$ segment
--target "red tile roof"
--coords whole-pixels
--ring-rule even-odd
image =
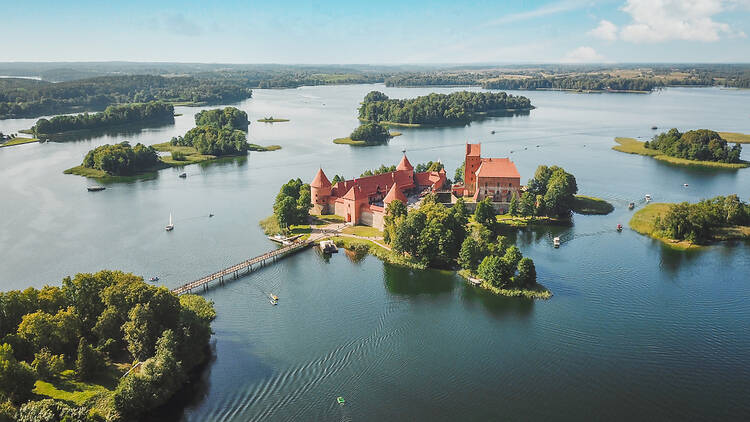
[[[357,198],[376,194],[378,190],[382,193],[387,193],[391,186],[396,182],[401,189],[409,189],[414,187],[414,182],[410,176],[413,173],[409,171],[397,171],[377,175],[369,176],[337,183],[335,187],[335,191],[332,196],[339,196],[343,195],[346,199],[352,188],[356,186],[360,189],[356,194]]]
[[[485,158],[481,160],[481,164],[476,173],[477,178],[485,178],[489,177],[496,178],[500,177],[511,178],[520,178],[520,175],[516,168],[515,164],[508,158]]]
[[[468,144],[467,142],[466,147],[466,156],[473,156],[480,157],[481,155],[481,144]]]
[[[413,167],[409,161],[405,154],[404,154],[401,160],[395,169],[400,170],[404,170],[413,171]]]
[[[398,186],[397,184],[393,184],[387,194],[383,201],[386,205],[390,203],[394,200],[399,200],[405,204],[407,203],[406,197]]]
[[[330,187],[331,185],[330,181],[328,179],[322,170],[323,169],[319,169],[310,185],[312,187],[318,188],[325,187]]]

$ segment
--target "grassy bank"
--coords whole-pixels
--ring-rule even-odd
[[[151,146],[156,150],[162,152],[177,152],[183,154],[185,159],[183,160],[176,160],[171,157],[171,155],[163,156],[159,157],[161,161],[171,166],[179,166],[198,163],[215,159],[218,157],[211,155],[204,155],[199,153],[196,148],[188,146],[173,146],[168,142],[156,144]]]
[[[386,262],[391,264],[403,266],[415,269],[426,269],[427,267],[407,257],[392,251],[390,251],[369,240],[339,236],[335,236],[331,238],[338,247],[353,251],[359,254],[369,253]]]
[[[701,161],[684,159],[665,155],[661,151],[645,148],[644,143],[632,138],[617,137],[615,140],[619,145],[612,147],[614,150],[631,154],[650,156],[660,161],[675,165],[684,166],[688,166],[705,168],[726,169],[737,169],[750,167],[750,162],[732,163],[725,163],[710,161]]]
[[[12,146],[25,144],[39,142],[39,138],[34,138],[16,137],[4,143],[0,144],[0,148],[4,147],[8,147]]]
[[[310,235],[312,231],[312,227],[308,224],[302,225],[291,225],[286,232],[281,228],[275,215],[272,215],[258,222],[261,228],[262,228],[265,234],[270,236],[280,234],[290,236],[301,235],[301,239],[307,239]]]
[[[497,216],[497,221],[502,225],[519,228],[535,225],[548,225],[567,226],[571,224],[571,220],[567,218],[555,218],[543,216],[530,217],[514,216],[507,214],[502,214]]]
[[[482,281],[479,287],[487,290],[495,294],[512,297],[525,297],[531,299],[543,299],[545,300],[551,298],[552,293],[541,284],[537,284],[533,287],[517,288],[501,288],[494,286],[488,282]],[[478,279],[476,275],[472,274],[467,270],[461,270],[457,273],[468,280],[472,278]]]
[[[289,119],[277,118],[265,118],[263,119],[258,119],[257,122],[270,123],[284,122],[288,122],[290,121]]]
[[[334,223],[344,223],[345,221],[344,217],[339,216],[334,214],[326,215],[322,215],[310,214],[310,216],[313,220],[315,224],[322,224],[322,225]]]
[[[108,395],[112,393],[116,387],[120,378],[124,372],[115,366],[111,364],[107,371],[100,374],[95,380],[88,382],[79,381],[75,378],[75,374],[73,370],[64,370],[58,378],[49,381],[37,380],[33,392],[37,395],[66,402],[73,403],[78,406],[82,405],[87,401],[98,395]]]
[[[81,165],[63,171],[64,174],[72,174],[90,178],[94,178],[101,182],[128,182],[140,180],[146,180],[155,178],[157,175],[157,171],[169,166],[165,164],[164,166],[148,170],[134,175],[118,176],[111,175],[101,170],[85,167]]]
[[[373,227],[356,225],[358,226],[353,226],[347,227],[342,230],[343,233],[348,234],[365,237],[383,237],[383,232]]]
[[[275,145],[263,146],[256,144],[249,144],[251,146],[249,147],[250,151],[253,151],[262,152],[278,150],[282,148],[280,145]]]
[[[337,138],[333,140],[333,143],[338,144],[342,144],[360,146],[368,146],[381,145],[381,143],[369,143],[365,141],[353,140],[349,137],[343,138]],[[390,134],[389,139],[397,136],[401,136],[402,132],[392,131],[388,133]]]
[[[576,195],[572,210],[576,213],[587,215],[605,215],[610,213],[614,210],[614,206],[603,199],[582,195]]]
[[[750,143],[750,134],[737,133],[733,132],[718,132],[720,136],[728,142],[733,143]]]

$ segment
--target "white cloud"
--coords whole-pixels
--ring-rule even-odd
[[[735,37],[745,37],[743,32],[733,30],[728,24],[715,21],[713,16],[725,10],[744,6],[745,0],[627,0],[622,10],[632,16],[633,22],[622,27],[619,35],[623,40],[636,43],[645,42],[661,42],[673,40],[681,40],[711,42],[719,40],[724,35]]]
[[[617,39],[617,26],[611,22],[606,20],[601,20],[596,28],[588,32],[589,35],[599,38],[604,40],[613,41]]]
[[[605,61],[605,58],[596,52],[596,50],[591,47],[585,46],[581,46],[569,52],[562,58],[562,62],[569,63],[600,63]]]

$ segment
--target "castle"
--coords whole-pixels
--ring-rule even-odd
[[[408,205],[410,196],[415,202],[421,194],[442,191],[447,179],[445,170],[422,172],[415,172],[405,153],[395,171],[343,181],[332,184],[320,168],[310,184],[311,190],[312,213],[321,215],[334,214],[343,218],[348,223],[365,225],[383,229],[385,210],[392,201],[397,199]],[[482,158],[480,144],[466,144],[464,184],[452,185],[451,203],[459,197],[467,197],[467,205],[483,200],[486,197],[491,197],[495,207],[501,211],[506,211],[513,195],[520,195],[520,176],[513,162],[506,158]]]

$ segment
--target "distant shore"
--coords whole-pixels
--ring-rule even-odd
[[[719,169],[738,169],[750,167],[750,162],[744,161],[740,163],[726,163],[710,161],[703,161],[691,160],[669,156],[658,150],[645,148],[645,143],[632,138],[620,137],[616,137],[615,140],[619,145],[613,146],[612,149],[624,153],[648,156],[660,161],[675,165]],[[734,134],[738,136],[743,134]]]

